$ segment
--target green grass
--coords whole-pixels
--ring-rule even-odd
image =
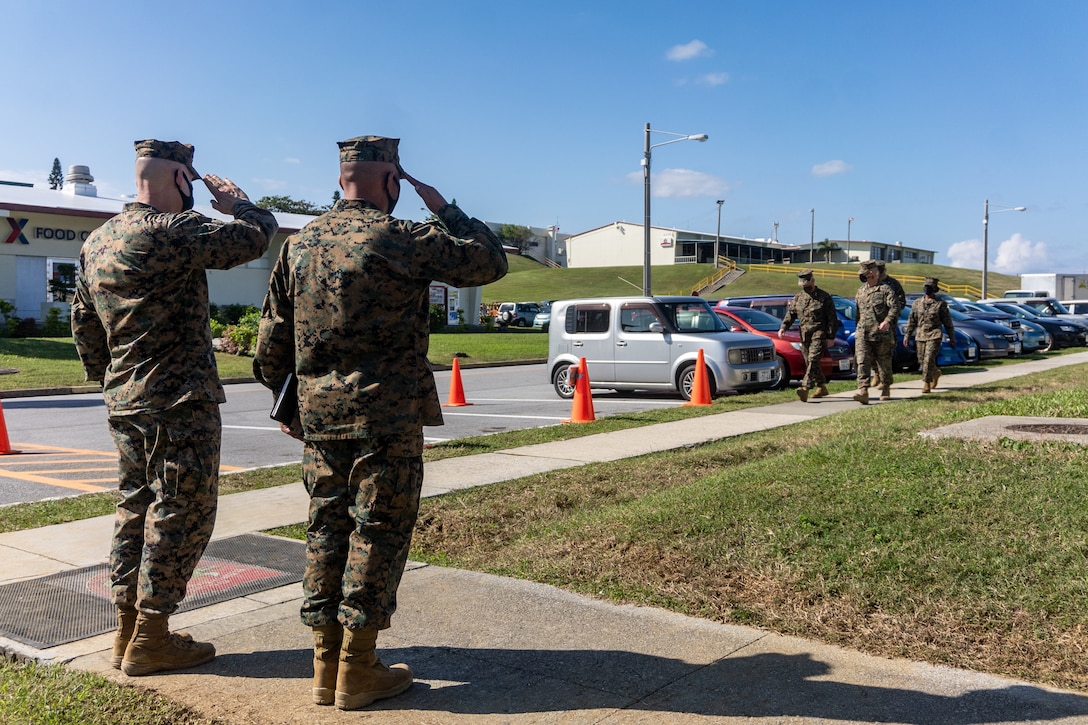
[[[934,441],[917,435],[923,430],[988,415],[1040,415],[1088,418],[1088,392],[1080,385],[1088,366],[1079,365],[979,388],[850,411],[827,418],[678,451],[548,473],[423,501],[412,558],[551,584],[615,601],[662,607],[716,621],[755,626],[887,656],[909,658],[1088,690],[1088,660],[1083,655],[1088,627],[1088,553],[1088,454],[1082,446],[1060,443]]]
[[[103,677],[62,667],[31,664],[17,664],[0,658],[0,722],[24,725],[130,725],[217,725],[223,721],[208,719],[151,691],[116,684]]]
[[[87,383],[72,338],[20,338],[0,337],[0,369],[13,370],[17,372],[0,374],[0,391],[52,388],[97,387],[97,383]],[[217,353],[216,358],[220,375],[223,379],[252,377],[252,358]]]
[[[483,288],[483,299],[487,302],[548,300],[590,297],[640,295],[642,284],[642,268],[637,266],[582,269],[551,269],[525,258],[510,256],[510,272],[502,279]],[[729,285],[707,296],[712,299],[757,294],[793,293],[797,291],[796,273],[802,266],[844,274],[844,278],[817,277],[817,285],[831,293],[853,298],[860,284],[856,275],[858,265],[830,264],[817,262],[811,265],[782,265],[779,272],[747,272]],[[652,267],[651,277],[654,294],[688,294],[694,285],[714,272],[713,264]],[[981,286],[981,271],[935,265],[894,263],[887,268],[892,276],[937,276],[945,284]],[[989,273],[990,294],[1001,295],[1005,290],[1020,288],[1019,277]],[[920,285],[905,285],[908,292],[921,291]]]

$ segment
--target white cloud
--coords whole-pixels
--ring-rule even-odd
[[[724,72],[720,72],[718,73],[708,73],[696,79],[696,83],[701,85],[714,86],[721,85],[727,83],[729,79],[728,73]]]
[[[284,159],[284,163],[295,165],[301,164],[301,159],[293,157],[288,157]]]
[[[1045,242],[1033,242],[1024,238],[1021,234],[1017,233],[1000,243],[992,268],[995,272],[1018,275],[1024,273],[1053,271],[1054,265]]]
[[[973,239],[959,242],[950,245],[947,251],[948,265],[957,268],[982,269],[982,240]]]
[[[671,61],[681,62],[693,59],[699,57],[708,57],[713,55],[714,51],[708,48],[705,43],[699,40],[693,40],[688,43],[670,48],[666,53],[666,58]]]
[[[841,160],[833,160],[820,164],[814,165],[811,171],[812,175],[818,177],[823,177],[841,174],[848,172],[853,166]]]
[[[651,183],[652,196],[660,198],[679,198],[720,197],[730,190],[725,180],[713,175],[686,169],[665,169],[659,172],[652,172]],[[643,172],[631,172],[625,176],[629,183],[644,183]]]
[[[1031,242],[1017,233],[998,244],[992,263],[988,265],[989,271],[1012,275],[1036,272],[1045,272],[1052,271],[1055,265],[1045,242]],[[982,270],[983,245],[981,240],[972,239],[955,243],[947,249],[948,263],[952,267]],[[990,252],[994,255],[994,245],[990,243]]]

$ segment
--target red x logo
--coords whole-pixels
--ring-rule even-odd
[[[17,240],[22,244],[30,244],[22,232],[29,219],[23,219],[17,220],[7,216],[7,220],[12,229],[11,232],[5,241],[6,244],[12,244]]]

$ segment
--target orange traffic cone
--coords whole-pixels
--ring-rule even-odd
[[[710,394],[709,381],[707,377],[704,359],[704,352],[701,347],[698,352],[696,365],[690,399],[684,406],[708,406],[712,404]]]
[[[0,404],[0,455],[9,454],[17,454],[22,451],[14,450],[11,448],[4,418],[2,404]]]
[[[453,359],[449,393],[447,403],[443,404],[443,407],[459,407],[473,404],[466,402],[460,372],[459,360],[455,357]]]
[[[569,369],[569,374],[573,376],[575,389],[573,400],[571,418],[563,421],[565,423],[585,423],[595,421],[595,416],[586,359],[582,356],[577,367],[573,366]]]

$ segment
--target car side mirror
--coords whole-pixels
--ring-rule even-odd
[[[654,321],[649,324],[648,329],[650,332],[657,333],[664,333],[664,328],[662,324],[658,321]]]

